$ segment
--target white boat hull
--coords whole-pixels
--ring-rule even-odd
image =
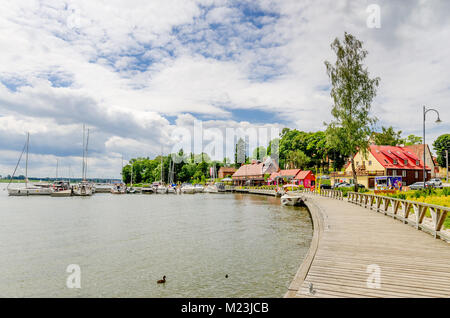
[[[181,192],[185,194],[194,194],[196,192],[194,187],[185,187],[181,189]]]
[[[286,194],[281,197],[281,204],[285,206],[297,206],[301,204],[302,202],[302,197],[298,196],[291,196]]]
[[[144,194],[153,194],[154,192],[153,188],[141,188],[141,193]]]
[[[196,186],[197,187],[193,187],[195,188],[195,192],[197,193],[201,193],[204,192],[204,187]]]
[[[92,196],[93,194],[93,187],[87,184],[81,184],[83,185],[78,185],[74,186],[73,191],[73,195],[76,196]]]
[[[50,188],[39,188],[41,187],[35,188],[27,188],[23,187],[25,188],[18,188],[8,189],[8,195],[13,196],[20,196],[39,195],[50,195],[52,192]]]
[[[64,190],[60,191],[53,191],[51,194],[52,197],[68,197],[72,195],[72,191],[70,190]]]
[[[212,185],[208,186],[204,189],[205,194],[206,193],[218,193],[219,191],[219,189],[215,186],[210,186]]]
[[[159,187],[156,189],[156,193],[160,194],[164,194],[168,193],[168,189],[165,187]]]

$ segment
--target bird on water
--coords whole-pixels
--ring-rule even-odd
[[[166,276],[164,275],[162,279],[157,281],[157,284],[162,284],[166,283]]]

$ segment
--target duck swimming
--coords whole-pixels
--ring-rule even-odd
[[[166,277],[164,274],[163,279],[157,281],[157,284],[164,284],[166,281]]]

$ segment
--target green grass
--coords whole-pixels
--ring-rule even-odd
[[[444,221],[444,225],[443,225],[445,229],[450,229],[450,216],[447,216],[446,220]]]
[[[25,183],[25,180],[12,180],[11,184],[12,183]],[[0,183],[8,183],[11,181],[8,179],[0,179]],[[34,180],[30,179],[29,182],[39,182],[39,180]]]

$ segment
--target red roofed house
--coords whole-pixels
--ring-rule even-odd
[[[359,152],[355,155],[354,160],[358,178],[358,182],[368,188],[374,188],[375,182],[375,176],[401,176],[404,185],[409,185],[416,182],[423,181],[423,162],[412,150],[407,147],[389,146],[383,146],[371,145],[366,158]],[[344,173],[332,173],[331,176],[334,183],[342,181],[350,182],[353,178],[351,165],[347,165]],[[427,175],[427,181],[431,176],[431,169],[426,165]]]
[[[315,177],[312,171],[301,171],[295,176],[294,180],[295,179],[299,185],[303,185],[306,188],[311,188],[311,186],[315,185]]]
[[[232,176],[233,184],[237,186],[248,185],[260,185],[265,184],[265,175],[270,174],[279,170],[278,164],[270,158],[268,158],[263,162],[256,160],[252,160],[251,164],[242,165]]]
[[[299,169],[289,169],[287,170],[282,170],[275,172],[273,172],[270,176],[268,180],[269,184],[285,184],[290,183],[301,170]]]

